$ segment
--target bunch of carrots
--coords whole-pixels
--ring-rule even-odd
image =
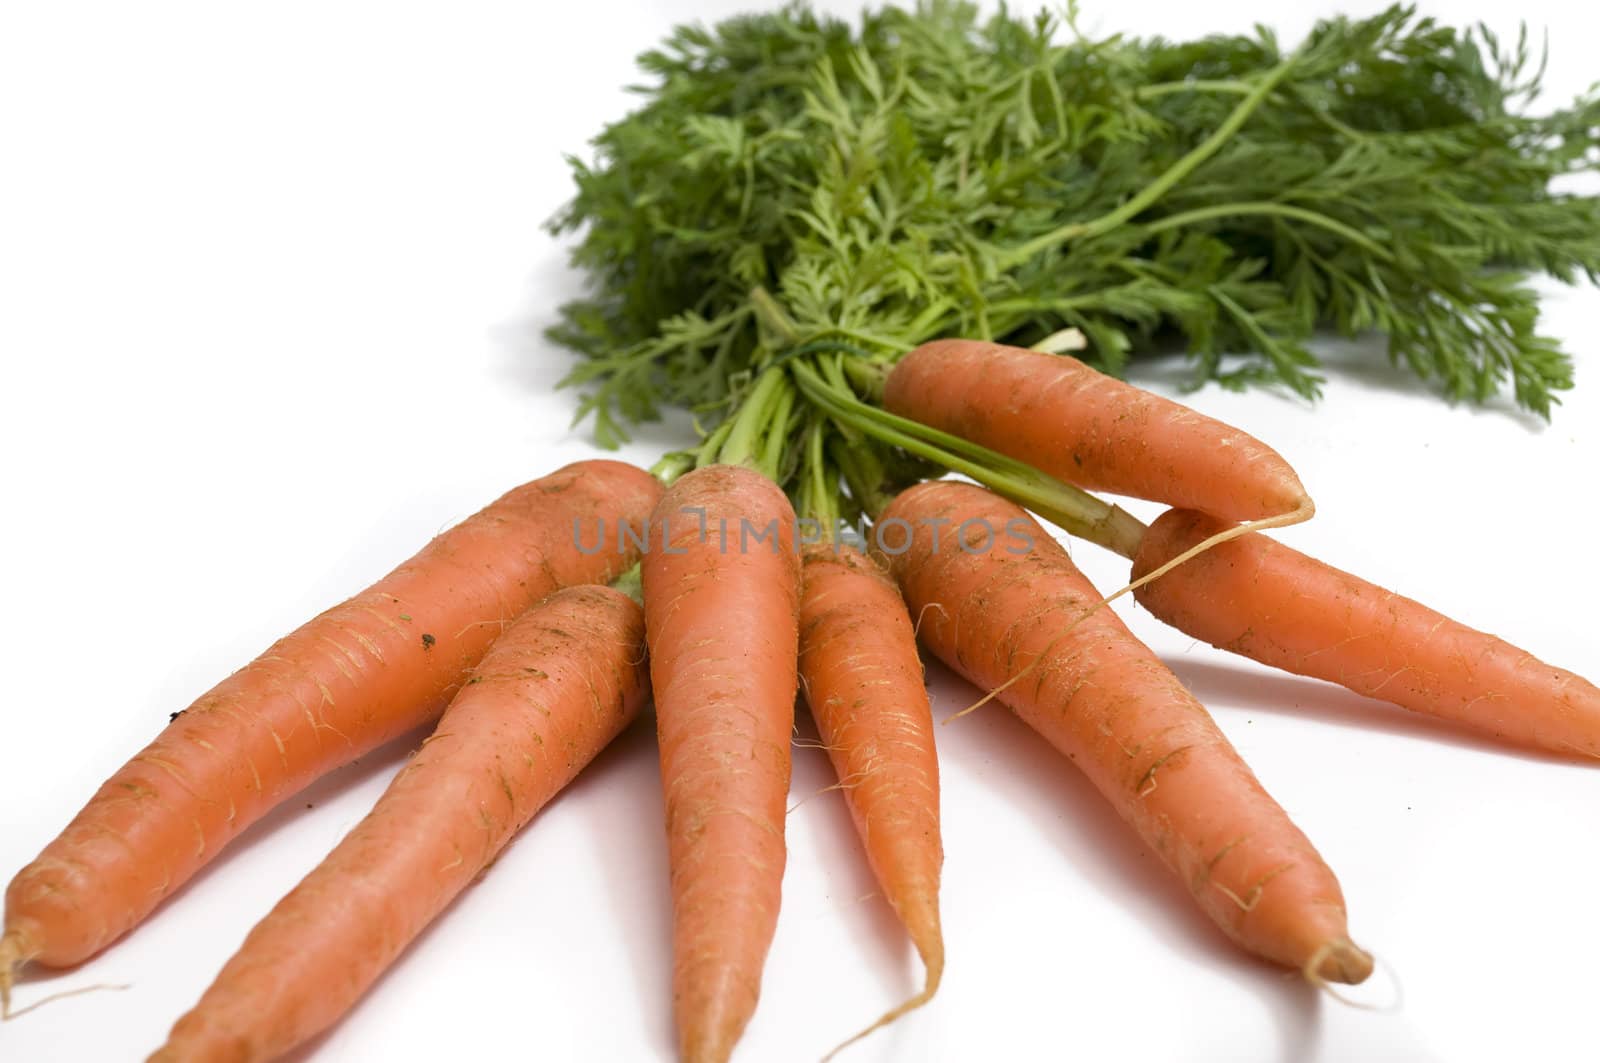
[[[1542,413],[1571,376],[1564,354],[1539,334],[1521,272],[1600,278],[1599,199],[1552,190],[1555,178],[1591,170],[1598,97],[1539,120],[1514,115],[1527,50],[1444,30],[1400,7],[1366,20],[1328,20],[1288,55],[1268,36],[1187,43],[1052,40],[1052,19],[979,21],[964,3],[932,3],[865,16],[860,35],[794,5],[777,14],[682,30],[643,61],[660,82],[643,109],[600,135],[596,165],[575,164],[579,194],[555,227],[586,229],[573,258],[594,283],[553,334],[585,356],[571,376],[603,444],[668,402],[694,409],[707,430],[648,471],[615,461],[582,461],[508,492],[361,593],[308,621],[177,714],[8,885],[0,942],[0,1012],[25,965],[72,966],[112,946],[262,816],[323,775],[420,726],[434,728],[366,817],[260,921],[151,1060],[241,1062],[280,1058],[338,1022],[419,934],[632,719],[654,703],[670,869],[678,1056],[691,1063],[729,1060],[756,1006],[781,897],[796,695],[812,712],[874,875],[925,966],[923,989],[855,1036],[867,1034],[933,998],[943,976],[939,770],[919,647],[1011,710],[1081,771],[1232,942],[1317,984],[1362,982],[1374,960],[1351,936],[1339,880],[1182,683],[1116,616],[1123,594],[1185,634],[1252,659],[1554,754],[1600,758],[1600,690],[1588,680],[1268,538],[1316,511],[1296,472],[1266,443],[1062,353],[1073,349],[1115,371],[1132,344],[1174,328],[1190,340],[1204,380],[1278,379],[1314,391],[1300,340],[1320,324],[1389,334],[1391,357],[1481,400],[1511,376],[1518,398]],[[1091,585],[1036,517],[1129,560],[1129,583],[1108,595]],[[1095,491],[1171,506],[1148,527]],[[1242,344],[1259,356],[1248,371],[1222,372],[1220,350]]]
[[[1318,982],[1360,983],[1374,962],[1350,937],[1339,881],[1310,842],[1260,784],[1202,706],[1107,604],[1124,591],[1177,629],[1237,654],[1478,729],[1508,743],[1600,757],[1600,688],[1497,639],[1274,542],[1260,530],[1311,516],[1311,498],[1281,456],[1251,436],[1063,356],[968,340],[942,340],[912,350],[882,380],[883,417],[995,470],[1020,494],[1073,505],[1071,525],[1132,561],[1130,585],[1106,598],[1021,505],[978,484],[940,478],[912,484],[881,501],[864,551],[802,519],[763,461],[763,447],[658,476],[616,461],[582,461],[518,488],[444,534],[368,590],[312,619],[190,705],[110,779],[6,891],[0,986],[8,1011],[14,974],[24,964],[73,965],[111,946],[263,814],[318,777],[422,723],[435,728],[364,820],[256,926],[152,1061],[277,1059],[338,1021],[419,933],[625,725],[653,699],[661,763],[676,956],[671,984],[682,1060],[728,1060],[754,1008],[779,910],[791,739],[797,691],[813,713],[874,874],[927,968],[924,989],[869,1030],[930,999],[943,973],[938,765],[917,643],[1000,701],[1075,764],[1235,944]],[[1083,488],[1154,500],[1173,507],[1148,528]],[[806,387],[799,358],[772,369]]]

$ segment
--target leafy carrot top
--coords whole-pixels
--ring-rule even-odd
[[[792,5],[777,13],[683,28],[639,61],[650,78],[641,108],[599,133],[592,162],[572,160],[578,194],[551,227],[583,232],[572,259],[591,279],[590,295],[567,306],[552,336],[586,356],[566,381],[583,389],[598,441],[613,445],[665,403],[694,409],[711,436],[678,466],[719,459],[732,434],[741,458],[763,459],[794,495],[808,489],[853,509],[841,486],[854,474],[863,492],[894,481],[907,453],[880,436],[866,441],[799,380],[810,371],[843,398],[871,403],[884,367],[926,339],[954,334],[1030,345],[1072,327],[1088,341],[1084,359],[1117,374],[1132,355],[1176,340],[1189,353],[1195,383],[1275,384],[1312,398],[1321,378],[1305,341],[1316,328],[1386,334],[1389,355],[1455,399],[1483,401],[1505,389],[1542,416],[1571,381],[1570,359],[1537,329],[1537,300],[1525,280],[1540,271],[1568,281],[1600,273],[1600,198],[1552,191],[1556,178],[1599,168],[1600,94],[1539,118],[1522,114],[1539,85],[1525,37],[1507,46],[1483,28],[1458,32],[1398,7],[1367,20],[1329,19],[1287,55],[1269,32],[1182,42],[1086,37],[1053,16],[980,18],[968,4],[937,2],[868,12],[856,28]]]

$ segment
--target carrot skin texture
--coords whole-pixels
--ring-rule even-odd
[[[1372,960],[1349,943],[1343,897],[1338,882],[1313,847],[1259,783],[1202,707],[1155,655],[1132,635],[1107,607],[1068,627],[1102,597],[1074,567],[1064,551],[1020,509],[980,488],[952,481],[921,484],[901,494],[883,516],[908,520],[914,532],[909,548],[890,561],[914,614],[921,616],[920,638],[942,661],[983,689],[995,689],[1032,664],[1031,671],[999,695],[1001,701],[1078,766],[1152,851],[1178,875],[1202,908],[1231,939],[1256,955],[1337,981],[1357,982],[1369,975]],[[943,518],[953,530],[969,520],[1027,532],[996,540],[981,551],[982,523],[951,533],[934,549],[930,521]]]
[[[887,378],[883,405],[892,412],[967,439],[1024,462],[1079,487],[1154,500],[1209,512],[1236,522],[1267,518],[1310,506],[1310,499],[1293,469],[1276,451],[1248,434],[1169,400],[1109,376],[1069,356],[1045,354],[988,342],[948,339],[923,344],[901,359]]]
[[[681,1059],[695,1063],[727,1060],[756,1005],[762,968],[776,925],[786,853],[784,835],[796,677],[799,560],[794,548],[794,514],[781,489],[758,472],[719,464],[688,473],[669,488],[652,518],[651,541],[641,567],[659,741],[673,904],[674,1005]],[[741,533],[745,527],[763,532],[774,521],[774,538],[759,543]]]
[[[495,642],[441,719],[437,729],[395,778],[370,814],[254,929],[193,1010],[180,1019],[151,1063],[257,1063],[279,1057],[336,1023],[433,918],[493,861],[519,830],[635,717],[648,696],[642,609],[624,594],[608,587],[590,586],[561,590],[522,616]]]
[[[898,589],[874,563],[853,548],[810,548],[803,559],[799,665],[803,688],[873,872],[885,896],[910,935],[928,971],[928,995],[938,986],[944,959],[938,899],[943,854],[940,829],[939,780],[932,719],[913,627]]]
[[[250,824],[313,780],[435,717],[505,624],[560,586],[608,580],[634,560],[617,549],[617,521],[645,521],[661,490],[645,471],[614,461],[579,462],[514,490],[432,541],[421,552],[366,590],[308,622],[198,699],[104,784],[68,827],[13,879],[6,893],[6,933],[21,958],[58,966],[81,962],[127,932]],[[591,548],[601,520],[611,537],[602,549],[579,550],[574,520],[581,521],[585,549]]]
[[[1548,664],[1497,637],[1465,626],[1413,600],[1401,596],[1253,532],[1213,548],[1134,592],[1138,601],[1161,620],[1198,639],[1280,669],[1337,683],[1355,692],[1464,725],[1501,740],[1571,756],[1600,757],[1600,689],[1583,677]],[[1227,525],[1200,512],[1172,510],[1162,515],[1148,530],[1132,568],[1136,578]]]

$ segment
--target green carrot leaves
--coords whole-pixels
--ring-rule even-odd
[[[1435,384],[1445,397],[1482,402],[1505,389],[1542,416],[1571,381],[1570,361],[1538,328],[1532,273],[1569,280],[1600,275],[1600,199],[1559,191],[1561,177],[1600,168],[1600,95],[1539,118],[1523,114],[1540,77],[1525,37],[1508,45],[1485,30],[1455,31],[1399,7],[1367,20],[1329,19],[1287,56],[1268,33],[1180,42],[1084,38],[1052,16],[980,18],[969,5],[933,0],[912,10],[881,8],[853,27],[798,7],[679,31],[643,58],[642,106],[598,135],[593,163],[572,162],[578,193],[552,228],[581,233],[572,260],[592,281],[589,296],[565,307],[551,335],[584,355],[569,377],[604,444],[666,403],[690,407],[710,426],[729,418],[764,369],[794,347],[840,344],[855,366],[889,362],[924,340],[950,334],[1028,344],[1070,326],[1089,340],[1083,358],[1115,373],[1140,352],[1177,341],[1193,361],[1196,383],[1281,386],[1314,397],[1321,373],[1305,342],[1315,329],[1386,334],[1389,358]],[[782,457],[770,435],[759,451],[798,486],[840,477],[825,411],[796,400]]]

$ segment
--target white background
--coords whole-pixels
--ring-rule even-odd
[[[558,246],[539,229],[569,192],[561,156],[626,107],[631,57],[678,20],[741,9],[743,3],[9,3],[0,17],[0,441],[6,518],[0,525],[0,660],[6,683],[0,744],[0,872],[30,859],[109,773],[196,695],[317,610],[355,591],[506,488],[591,452],[566,426],[573,396],[550,393],[566,359],[539,336],[557,301],[575,291]],[[1356,937],[1378,953],[1405,989],[1399,1011],[1353,1011],[1234,951],[1067,765],[999,709],[941,728],[949,975],[935,1003],[850,1052],[847,1060],[1474,1060],[1590,1058],[1600,911],[1600,778],[1591,767],[1508,751],[1315,682],[1271,674],[1176,635],[1129,607],[1122,614],[1184,677],[1342,877]],[[1579,385],[1548,428],[1510,410],[1450,408],[1361,349],[1315,409],[1281,397],[1202,391],[1191,402],[1275,444],[1295,465],[1321,505],[1317,519],[1284,539],[1572,668],[1595,672],[1600,391],[1600,297],[1552,287],[1546,326],[1577,355]],[[653,736],[646,721],[600,758],[307,1059],[665,1059],[670,1051],[668,905]],[[250,926],[371,806],[415,737],[328,779],[257,827],[137,932],[80,970],[32,973],[17,1002],[100,981],[132,986],[59,1002],[0,1029],[5,1061],[140,1059],[201,991]],[[822,753],[797,748],[783,914],[742,1060],[808,1060],[912,990],[921,974],[867,874],[837,792]],[[1291,40],[1331,4],[1089,2],[1089,26],[1181,37],[1268,20]],[[1527,18],[1551,29],[1553,96],[1572,95],[1591,77],[1598,18],[1558,1],[1429,4],[1448,20]],[[626,455],[643,463],[686,438],[679,421],[643,433]],[[938,716],[966,705],[974,691],[930,667]],[[1085,545],[1076,554],[1103,587],[1122,582],[1124,563]],[[1380,977],[1362,998],[1384,1004],[1395,983]],[[1164,391],[1175,377],[1157,366],[1138,378]]]

